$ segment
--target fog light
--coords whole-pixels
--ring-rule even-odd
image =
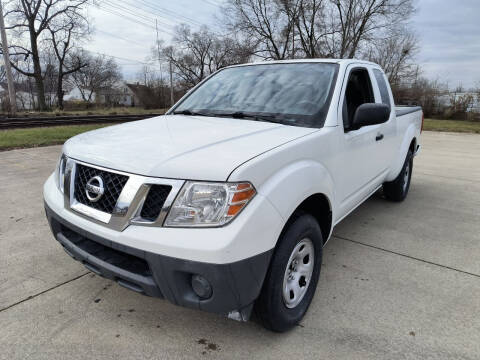
[[[191,284],[192,288],[196,294],[198,296],[202,299],[207,299],[211,297],[213,292],[212,288],[209,282],[203,277],[199,275],[193,275],[191,280]]]

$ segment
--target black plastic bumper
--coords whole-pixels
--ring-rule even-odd
[[[227,315],[233,311],[238,311],[244,321],[248,318],[254,301],[259,295],[269,264],[272,253],[271,251],[237,262],[228,264],[214,264],[185,260],[156,254],[125,246],[108,240],[83,230],[61,218],[45,204],[46,214],[55,237],[60,243],[68,254],[85,265],[91,271],[99,275],[113,280],[129,289],[149,296],[162,297],[177,305]],[[191,281],[193,275],[200,275],[210,283],[213,292],[210,298],[202,299],[192,290]]]

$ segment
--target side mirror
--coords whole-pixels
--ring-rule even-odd
[[[362,128],[360,127],[366,126],[384,123],[389,119],[391,110],[389,106],[385,104],[371,103],[364,103],[358,107],[355,113],[352,125],[352,130],[356,130]]]

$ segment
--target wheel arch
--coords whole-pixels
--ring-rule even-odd
[[[320,193],[316,193],[311,195],[299,204],[290,217],[286,224],[300,212],[307,213],[313,216],[317,221],[320,227],[322,234],[324,244],[328,241],[332,228],[332,209],[331,204],[329,198],[324,194]]]
[[[303,214],[309,214],[313,216],[319,224],[324,244],[328,241],[332,228],[332,209],[330,200],[324,193],[316,193],[309,196],[300,203],[291,213],[284,225],[280,237],[297,218]]]
[[[284,232],[288,226],[300,211],[308,213],[315,217],[320,226],[325,243],[330,234],[335,213],[334,188],[334,182],[329,172],[325,166],[317,162],[309,160],[304,160],[290,164],[279,171],[266,182],[260,187],[259,191],[267,197],[283,218],[285,222],[279,235]]]
[[[392,163],[392,166],[385,180],[386,182],[393,181],[397,177],[401,170],[408,152],[411,148],[414,153],[417,145],[417,136],[416,129],[414,124],[410,124],[406,132],[398,149],[397,155]]]
[[[409,151],[410,149],[414,155],[417,147],[417,141],[416,137],[414,137],[411,142],[409,147]]]

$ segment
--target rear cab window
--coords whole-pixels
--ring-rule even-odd
[[[373,69],[373,72],[380,92],[381,98],[382,103],[389,106],[391,110],[392,105],[389,94],[388,87],[385,77],[382,71],[378,69]]]

